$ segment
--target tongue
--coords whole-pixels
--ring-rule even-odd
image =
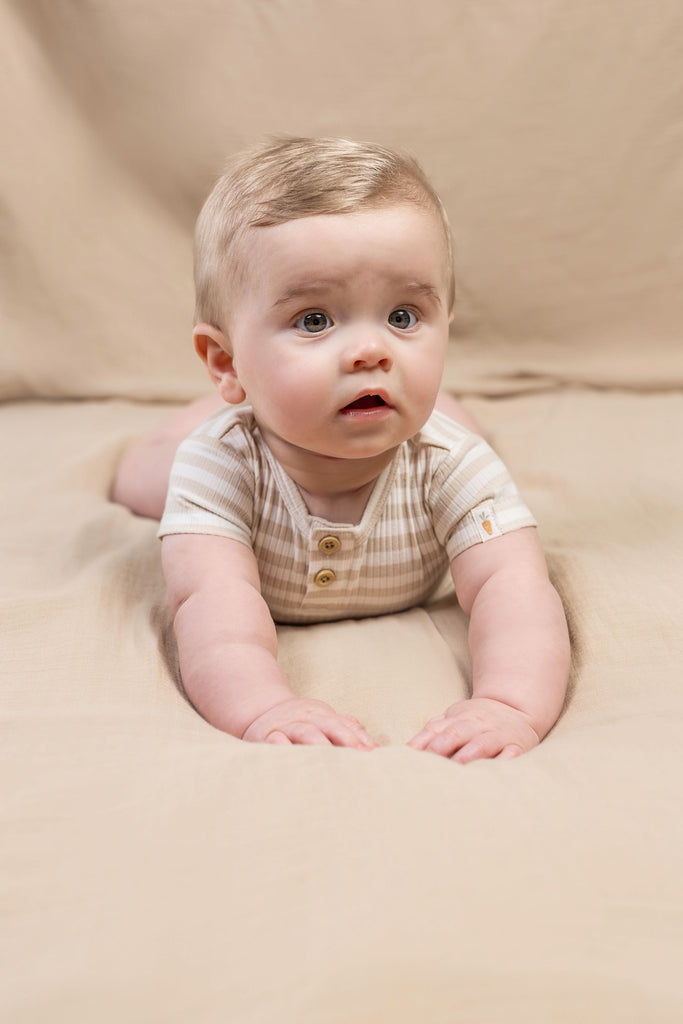
[[[372,408],[386,404],[378,395],[366,395],[349,404],[346,408],[350,410],[359,410]]]

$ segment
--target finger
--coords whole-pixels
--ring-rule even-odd
[[[522,746],[518,744],[508,744],[501,750],[496,759],[506,760],[516,758],[525,752]]]
[[[267,735],[264,742],[276,745],[291,745],[291,741],[284,733],[279,730],[276,730]]]
[[[317,725],[311,722],[293,722],[283,728],[292,743],[303,745],[331,745],[331,742],[328,738]]]
[[[429,721],[424,728],[408,741],[407,745],[418,750],[424,750],[431,740],[442,731],[446,718],[442,715]]]
[[[458,750],[466,745],[478,736],[478,729],[477,724],[463,720],[446,719],[442,728],[431,739],[424,749],[442,756],[450,757]]]
[[[423,750],[433,734],[423,730],[408,741],[406,745],[416,750]]]
[[[477,735],[455,752],[452,759],[459,763],[464,764],[478,759],[498,757],[506,745],[498,733],[488,732]]]
[[[356,737],[362,747],[366,747],[370,749],[375,749],[378,745],[371,735],[366,730],[358,720],[353,716],[341,716],[349,719],[351,731]]]
[[[374,749],[377,745],[357,721],[349,722],[347,716],[336,716],[338,717],[319,720],[316,723],[334,745],[363,749]]]
[[[358,735],[363,737],[370,738],[367,732],[360,721],[353,715],[343,713],[335,716],[349,726],[348,727]]]

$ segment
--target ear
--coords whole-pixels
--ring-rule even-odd
[[[245,400],[246,394],[239,381],[230,342],[227,336],[219,329],[209,324],[201,323],[194,328],[193,337],[195,350],[206,366],[213,382],[224,401],[231,404],[238,404]]]

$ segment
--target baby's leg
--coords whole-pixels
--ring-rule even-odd
[[[225,405],[223,399],[215,392],[193,402],[167,419],[156,429],[142,438],[124,455],[113,484],[111,494],[112,500],[129,508],[138,515],[160,519],[163,512],[172,464],[179,444],[209,415]],[[467,428],[479,434],[480,428],[474,419],[454,397],[445,392],[439,392],[436,403],[436,408]]]
[[[435,404],[435,408],[442,413],[446,415],[475,433],[482,434],[482,429],[476,420],[463,406],[457,399],[447,392],[440,391]]]
[[[211,393],[191,403],[165,420],[159,427],[143,437],[124,455],[113,484],[111,494],[112,500],[126,506],[138,515],[160,519],[164,508],[172,464],[179,444],[210,414],[226,404],[217,393]]]

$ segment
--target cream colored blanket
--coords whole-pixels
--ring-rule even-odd
[[[2,152],[2,325],[0,363],[3,552],[0,591],[2,945],[0,1017],[15,1024],[350,1024],[640,1024],[683,1020],[682,756],[683,752],[683,457],[683,14],[676,0],[613,4],[574,0],[489,4],[475,0],[284,2],[4,2],[0,4]],[[280,630],[281,660],[298,690],[354,712],[383,744],[377,752],[248,745],[211,729],[188,705],[179,686],[154,524],[107,501],[120,454],[138,435],[207,385],[191,349],[191,228],[201,200],[227,154],[267,132],[350,135],[407,147],[419,156],[448,206],[456,240],[459,299],[446,387],[460,392],[509,466],[536,517],[572,630],[574,659],[570,694],[562,718],[541,746],[518,760],[459,766],[403,745],[423,722],[469,688],[466,624],[452,597],[396,616]]]

